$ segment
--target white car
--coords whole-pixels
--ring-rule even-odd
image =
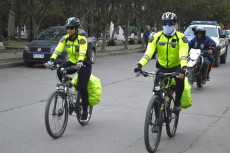
[[[201,26],[205,28],[206,30],[206,35],[210,37],[214,40],[216,44],[216,49],[218,50],[214,53],[215,61],[214,66],[217,67],[219,66],[219,62],[222,63],[226,63],[227,54],[228,46],[228,42],[226,38],[226,35],[224,35],[222,27],[216,22],[214,21],[192,21],[191,25],[185,30],[184,34],[185,34],[189,41],[192,40],[192,39],[194,36],[195,38],[193,29],[196,27]]]
[[[227,30],[228,34],[228,40],[230,43],[230,30]]]

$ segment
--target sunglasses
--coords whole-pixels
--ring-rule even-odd
[[[67,31],[68,29],[73,30],[74,28],[74,26],[68,26],[66,27]]]
[[[173,24],[173,22],[168,22],[166,21],[162,24],[165,26],[169,25],[168,26],[174,25]]]

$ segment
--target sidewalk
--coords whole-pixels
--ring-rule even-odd
[[[98,51],[96,57],[103,57],[107,56],[120,55],[129,54],[139,52],[144,52],[145,50],[145,48],[140,47],[143,45],[139,44],[137,45],[130,45],[129,44],[128,49],[124,49],[124,46],[106,46],[106,50],[105,52],[101,52],[101,47],[98,47]],[[12,53],[6,52],[0,50],[0,69],[5,68],[20,66],[24,66],[25,65],[23,61],[23,52],[21,51],[13,51]]]

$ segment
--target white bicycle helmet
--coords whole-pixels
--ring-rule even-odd
[[[177,18],[176,14],[175,14],[171,12],[167,12],[163,14],[162,17],[162,21],[171,21],[169,20],[176,21],[177,19]]]

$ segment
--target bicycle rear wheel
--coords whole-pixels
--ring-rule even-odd
[[[166,130],[167,134],[169,137],[173,137],[175,134],[177,129],[179,118],[179,111],[178,113],[174,113],[173,111],[174,103],[172,99],[173,98],[169,98],[168,106],[166,108],[167,112],[166,123]],[[173,91],[172,95],[175,96],[175,92]]]
[[[153,153],[156,151],[159,145],[161,137],[162,129],[162,121],[160,118],[160,100],[161,100],[159,96],[155,95],[150,99],[147,109],[145,119],[144,131],[144,135],[145,145],[148,152]]]
[[[82,104],[82,99],[80,94],[78,91],[77,96],[77,100],[76,105],[79,105],[77,106],[76,107],[77,111],[76,109],[77,118],[80,125],[81,124],[83,126],[88,124],[92,116],[93,106],[89,105],[88,106],[88,120],[83,122],[81,121],[81,117],[83,113]]]
[[[68,120],[68,105],[66,101],[66,99],[63,92],[58,90],[57,90],[52,94],[51,94],[47,101],[45,111],[45,123],[48,134],[52,137],[56,139],[62,136],[66,128]]]

